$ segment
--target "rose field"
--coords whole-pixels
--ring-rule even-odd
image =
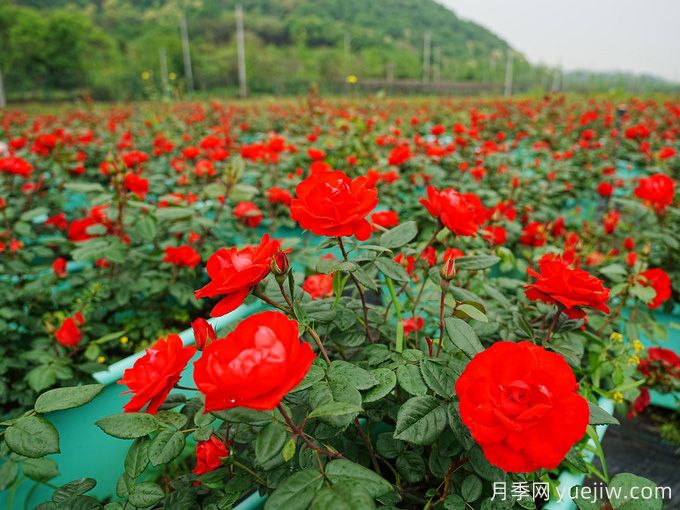
[[[634,510],[673,508],[658,479],[637,472],[608,469],[604,437],[619,427],[661,413],[665,439],[680,449],[680,153],[680,102],[668,98],[552,95],[510,99],[320,98],[312,93],[304,99],[230,102],[140,102],[116,106],[87,102],[67,106],[0,109],[0,509],[253,509]],[[594,485],[621,493],[586,497],[580,489]]]

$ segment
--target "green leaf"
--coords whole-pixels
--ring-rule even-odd
[[[81,478],[63,485],[52,494],[52,501],[56,503],[66,503],[77,497],[86,493],[96,486],[97,482],[91,478]]]
[[[396,385],[397,381],[397,376],[391,369],[385,368],[378,368],[371,371],[371,374],[378,380],[378,384],[366,392],[363,397],[363,403],[369,403],[379,401],[390,393]]]
[[[281,451],[281,455],[284,461],[284,462],[288,462],[294,457],[296,450],[296,439],[292,438],[286,443]]]
[[[165,497],[165,493],[161,487],[155,483],[150,481],[146,481],[140,483],[134,487],[128,498],[130,503],[136,507],[143,508],[153,507]]]
[[[401,477],[409,483],[414,484],[422,480],[425,475],[425,463],[421,455],[412,451],[407,451],[397,457],[396,462],[396,470],[400,473]]]
[[[630,294],[638,298],[644,303],[648,303],[652,301],[656,296],[656,292],[653,287],[649,286],[643,286],[638,284],[630,287],[629,290]]]
[[[446,318],[445,325],[447,336],[453,344],[470,358],[483,351],[483,347],[472,327],[460,319],[456,318]]]
[[[591,402],[588,402],[590,414],[589,420],[589,424],[592,425],[613,424],[617,425],[621,423],[619,422],[616,418],[606,411],[597,405]]]
[[[483,487],[482,482],[478,476],[474,475],[468,475],[463,481],[461,488],[461,494],[465,501],[469,503],[477,500],[481,496]]]
[[[187,424],[188,418],[187,416],[178,412],[167,410],[160,410],[155,416],[158,422],[162,425],[168,427],[168,426],[179,430]]]
[[[413,395],[425,395],[428,389],[417,365],[408,364],[406,365],[401,365],[397,368],[396,373],[397,379],[399,384],[404,390]]]
[[[425,382],[430,389],[445,399],[452,399],[455,394],[455,387],[456,379],[454,371],[440,362],[430,359],[423,359],[420,363],[420,372]]]
[[[52,389],[39,396],[35,404],[35,411],[39,413],[45,413],[79,407],[89,402],[93,399],[103,390],[105,386],[101,384],[91,384],[73,387]]]
[[[386,276],[395,281],[407,282],[411,280],[405,268],[393,260],[385,257],[380,257],[375,260],[375,264],[379,271],[383,273]]]
[[[272,422],[263,428],[258,434],[255,443],[255,458],[258,465],[268,468],[273,467],[270,462],[273,460],[277,461],[275,465],[280,464],[282,457],[279,456],[288,439],[288,434],[286,428],[282,425],[276,422]]]
[[[430,395],[414,397],[405,402],[399,410],[394,435],[395,438],[419,445],[428,445],[435,441],[441,433],[446,425],[447,421],[446,407],[438,400]]]
[[[23,473],[27,477],[35,481],[42,482],[50,480],[59,475],[59,470],[57,464],[53,458],[44,457],[43,458],[27,459],[21,463]]]
[[[42,457],[48,454],[60,452],[59,445],[59,436],[55,427],[47,420],[40,416],[25,416],[17,420],[9,427],[5,430],[5,441],[7,445],[13,452],[26,457],[35,458]]]
[[[325,376],[325,370],[320,365],[312,364],[309,370],[304,378],[291,392],[301,391],[310,387],[322,380]]]
[[[282,509],[291,510],[306,510],[309,506],[323,483],[323,476],[317,471],[313,469],[306,469],[296,473],[284,480],[270,496],[265,503],[264,510],[278,510]]]
[[[358,413],[362,411],[361,406],[356,405],[344,402],[328,402],[317,407],[307,416],[311,419],[312,418],[336,416],[341,416],[353,413]]]
[[[480,270],[489,268],[496,264],[501,260],[498,256],[482,255],[478,256],[463,256],[455,259],[455,264],[457,269],[472,270]]]
[[[372,510],[376,508],[374,500],[363,487],[356,483],[346,482],[324,487],[317,493],[311,505],[310,510]]]
[[[484,312],[477,307],[472,304],[466,303],[460,303],[456,308],[456,313],[461,312],[469,318],[476,320],[480,322],[488,323],[489,322],[488,318]]]
[[[628,473],[621,473],[614,476],[611,480],[609,486],[609,500],[614,510],[661,510],[663,507],[663,501],[657,493],[657,485],[653,482],[645,478]],[[667,491],[670,497],[670,489]]]
[[[460,496],[456,494],[451,494],[453,495],[448,496],[444,502],[444,510],[465,510],[466,506],[465,500]]]
[[[165,464],[173,460],[183,451],[185,444],[185,437],[184,432],[168,430],[162,431],[154,438],[149,446],[148,454],[150,462],[154,466]]]
[[[350,384],[359,390],[366,390],[378,384],[378,380],[368,371],[356,365],[340,360],[334,360],[331,364],[328,370],[328,379]]]
[[[380,245],[391,249],[398,248],[405,245],[417,236],[418,232],[417,224],[413,221],[407,221],[389,230],[381,235],[380,241]]]
[[[158,220],[165,221],[172,221],[183,220],[191,218],[194,214],[194,210],[190,208],[182,207],[166,207],[157,209],[155,214]]]
[[[15,481],[18,474],[18,466],[13,460],[7,459],[0,467],[0,491],[6,490]]]
[[[96,425],[109,435],[122,439],[133,439],[145,436],[157,430],[159,425],[154,416],[143,413],[122,413],[106,417],[96,422]]]
[[[104,192],[104,189],[101,184],[97,183],[89,183],[81,182],[72,181],[64,183],[64,188],[72,191],[79,192]]]
[[[389,482],[373,471],[353,462],[343,459],[337,459],[330,462],[326,465],[325,472],[327,477],[333,484],[348,483],[354,482],[365,489],[371,497],[376,498],[386,494],[392,491],[392,486]]]
[[[147,438],[142,438],[136,440],[130,448],[126,456],[124,465],[126,474],[133,479],[141,475],[148,465],[149,463],[149,445],[150,443]]]

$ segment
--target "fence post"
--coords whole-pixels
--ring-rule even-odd
[[[187,21],[184,13],[182,13],[180,19],[180,30],[182,42],[185,72],[185,76],[187,83],[187,89],[190,94],[194,92],[194,84],[191,57]]]
[[[424,35],[423,60],[423,75],[422,79],[423,83],[428,83],[430,80],[430,64],[431,42],[431,32],[426,31]]]
[[[168,77],[167,54],[165,48],[159,49],[160,72],[161,76],[163,97],[165,99],[169,99],[169,86]]]
[[[235,9],[236,26],[237,34],[237,48],[238,66],[239,88],[239,94],[242,99],[247,98],[247,78],[246,71],[245,50],[244,27],[244,16],[242,7],[239,3]]]
[[[4,108],[6,105],[6,100],[2,72],[0,69],[0,108]]]
[[[513,50],[510,48],[508,48],[507,53],[507,57],[505,79],[504,96],[508,97],[512,95],[513,77]]]

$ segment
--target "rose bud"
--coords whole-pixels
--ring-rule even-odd
[[[456,272],[455,258],[448,258],[440,268],[440,276],[444,281],[448,282],[455,278]]]

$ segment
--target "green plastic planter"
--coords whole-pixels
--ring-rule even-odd
[[[61,453],[53,456],[59,467],[60,475],[49,482],[53,485],[60,486],[70,481],[84,477],[90,477],[97,480],[97,486],[89,493],[102,499],[114,495],[117,480],[123,470],[124,460],[131,442],[114,438],[107,435],[95,425],[96,421],[109,415],[122,412],[122,407],[129,400],[129,396],[122,394],[125,388],[117,384],[126,369],[131,367],[145,353],[141,352],[110,365],[105,371],[94,374],[94,378],[100,383],[107,385],[100,395],[91,402],[80,408],[50,413],[47,417],[55,426],[59,432]],[[50,499],[53,489],[43,484],[24,478],[20,484],[12,487],[0,494],[0,509],[15,510],[32,509],[39,503]],[[229,314],[209,320],[215,329],[219,330],[264,308],[260,303],[250,305],[243,305]],[[192,385],[193,365],[191,361],[184,373],[181,383],[185,385]],[[257,500],[257,493],[244,500],[242,510],[255,510],[259,506],[253,506]],[[194,343],[193,331],[188,329],[179,334],[185,345]]]

